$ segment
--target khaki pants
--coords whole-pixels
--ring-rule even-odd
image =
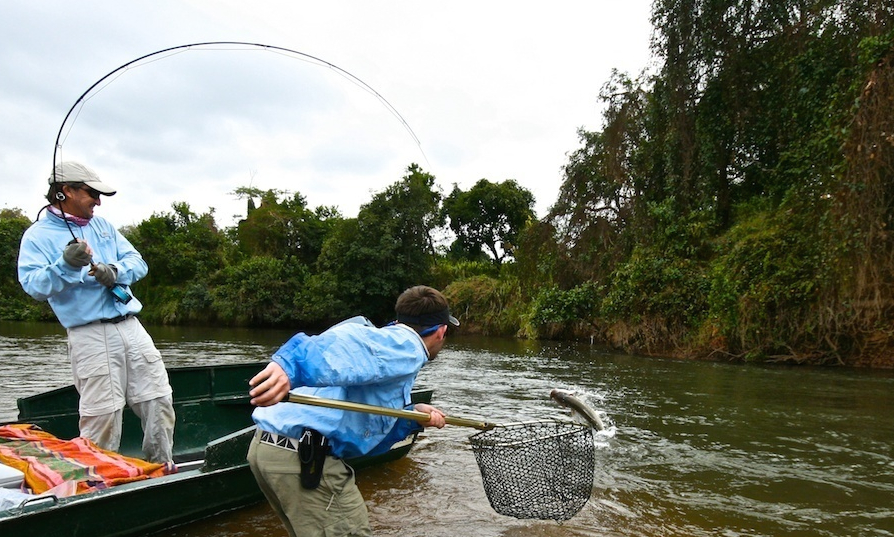
[[[356,484],[353,470],[341,460],[330,456],[326,458],[323,474],[319,487],[312,490],[304,489],[300,483],[300,465],[298,452],[259,442],[257,433],[250,446],[247,459],[260,488],[292,537],[367,537],[372,535],[369,525],[367,508]]]
[[[117,451],[120,445],[123,408],[127,405],[140,417],[144,435],[142,448],[150,462],[170,462],[172,458],[175,415],[172,403],[172,393],[164,363],[150,336],[137,318],[133,317],[119,323],[96,323],[68,329],[68,347],[75,387],[79,394],[80,434],[107,450]]]

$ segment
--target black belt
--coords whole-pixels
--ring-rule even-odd
[[[113,324],[117,324],[136,316],[134,314],[127,314],[111,318],[99,319],[98,321],[94,321],[94,323]]]

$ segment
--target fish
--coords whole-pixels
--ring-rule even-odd
[[[604,425],[597,412],[575,396],[573,392],[559,389],[553,389],[550,393],[550,398],[554,400],[562,407],[571,409],[573,414],[577,414],[597,430],[605,430]]]

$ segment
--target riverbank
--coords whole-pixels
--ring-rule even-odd
[[[759,355],[732,352],[728,341],[723,337],[702,338],[695,342],[683,330],[672,331],[663,326],[652,324],[633,326],[621,322],[606,327],[594,322],[550,323],[542,326],[536,333],[537,337],[530,337],[530,328],[519,326],[506,328],[505,321],[496,325],[482,321],[467,308],[467,315],[457,333],[480,336],[495,336],[552,341],[582,342],[612,351],[631,355],[688,360],[739,363],[753,363],[882,369],[894,369],[894,335],[889,331],[880,330],[865,339],[861,347],[846,349],[840,353],[824,352],[796,352],[791,349],[786,353]]]

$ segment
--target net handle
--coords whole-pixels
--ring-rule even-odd
[[[290,393],[286,400],[289,402],[359,412],[382,415],[413,420],[422,423],[428,422],[432,417],[429,413],[375,406],[361,403],[324,398],[312,395]],[[467,427],[483,430],[493,430],[497,425],[489,422],[453,416],[445,416],[445,420],[448,425]]]

